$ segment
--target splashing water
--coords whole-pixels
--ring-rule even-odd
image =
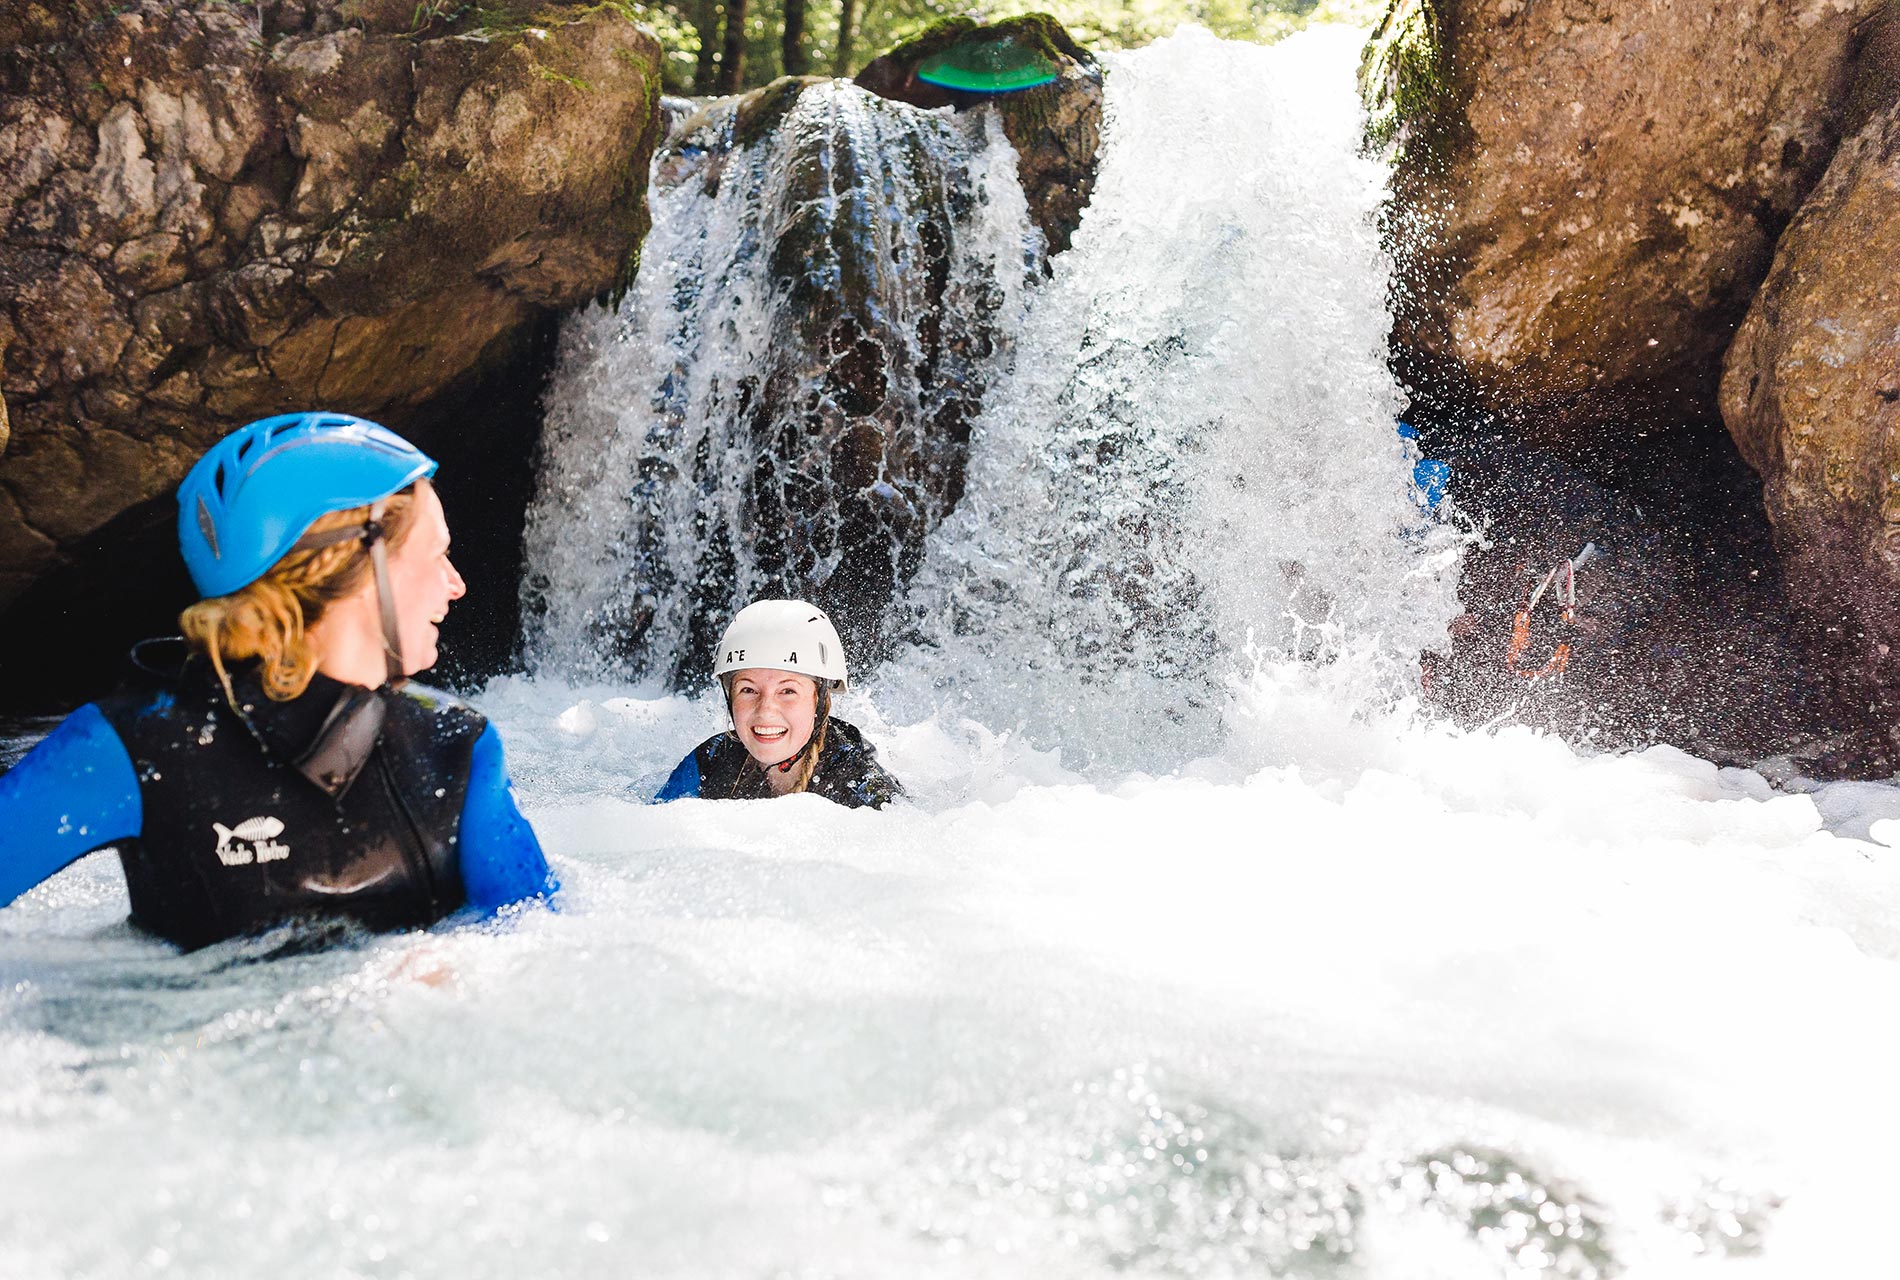
[[[1384,171],[1354,154],[1356,123],[1334,58],[1293,59],[1254,47],[1222,44],[1206,34],[1177,36],[1170,53],[1118,65],[1109,99],[1109,152],[1081,233],[1035,301],[1015,369],[978,421],[966,499],[936,535],[904,610],[918,647],[890,666],[891,702],[911,709],[943,698],[994,728],[1025,728],[1036,743],[1122,768],[1171,768],[1217,743],[1229,688],[1260,662],[1294,659],[1331,670],[1337,696],[1372,708],[1416,687],[1418,654],[1440,640],[1455,606],[1458,536],[1422,520],[1409,483],[1412,457],[1393,430],[1399,399],[1385,364],[1387,265],[1373,227]]]
[[[1109,767],[1171,768],[1219,741],[1232,685],[1262,661],[1297,659],[1325,668],[1338,696],[1372,708],[1406,692],[1455,607],[1456,534],[1421,519],[1410,488],[1410,449],[1392,430],[1400,398],[1384,365],[1386,264],[1373,226],[1383,170],[1355,154],[1356,114],[1312,106],[1347,93],[1331,60],[1268,64],[1265,52],[1194,36],[1180,59],[1122,66],[1109,101],[1110,150],[1082,236],[1038,291],[1027,330],[1016,334],[1028,227],[1012,156],[991,114],[922,114],[841,85],[804,91],[767,144],[736,145],[744,123],[729,105],[673,143],[660,163],[647,267],[618,314],[587,313],[570,324],[550,412],[546,469],[528,533],[530,645],[544,674],[678,678],[701,667],[718,625],[752,597],[810,593],[849,623],[912,571],[953,485],[911,473],[896,504],[883,475],[854,490],[829,465],[852,430],[836,374],[834,320],[861,341],[863,317],[885,325],[881,346],[918,345],[921,315],[941,316],[929,336],[961,362],[893,361],[933,373],[886,385],[872,410],[926,474],[953,465],[982,385],[1001,374],[974,429],[962,501],[929,540],[922,569],[880,630],[911,645],[882,679],[883,703],[910,717],[947,706]],[[874,274],[861,317],[812,316],[812,276],[779,268],[795,227],[816,222],[831,239],[823,290],[853,292],[838,274],[855,262]],[[907,513],[853,544],[876,565],[843,566],[845,508],[866,493],[881,513]],[[940,298],[917,284],[931,227],[950,228]],[[872,149],[895,156],[840,198],[835,177]],[[1207,72],[1230,89],[1221,129],[1208,129]],[[782,526],[802,499],[807,525],[789,562]],[[770,500],[780,459],[812,483]],[[1138,743],[1105,731],[1131,720],[1147,726]],[[1077,696],[1110,724],[1076,721]],[[811,393],[784,391],[789,369]]]
[[[686,124],[658,159],[651,196],[655,220],[635,286],[615,312],[587,311],[568,322],[544,438],[546,462],[526,533],[528,648],[540,669],[587,676],[634,675],[669,683],[702,667],[725,618],[756,597],[794,594],[825,604],[861,651],[878,612],[916,565],[924,535],[958,494],[957,466],[987,373],[1012,331],[1023,281],[1038,259],[1011,153],[992,114],[924,113],[837,81],[802,88],[768,137],[739,104],[724,102]],[[771,89],[752,111],[786,106]]]
[[[798,796],[759,804],[643,803],[674,760],[720,721],[717,703],[607,682],[512,677],[487,689],[524,802],[566,885],[561,910],[296,955],[283,934],[178,958],[127,931],[117,868],[95,857],[0,916],[0,1276],[1288,1277],[1303,1280],[1793,1280],[1882,1273],[1900,1127],[1889,1013],[1900,1001],[1900,790],[1857,783],[1797,795],[1669,749],[1590,758],[1522,729],[1471,735],[1381,711],[1443,621],[1452,539],[1413,527],[1387,387],[1363,346],[1382,322],[1383,278],[1361,221],[1377,177],[1352,152],[1354,38],[1318,31],[1260,51],[1189,33],[1114,61],[1099,195],[1073,251],[1099,278],[1057,264],[974,437],[969,500],[931,539],[915,591],[894,610],[911,646],[847,702],[916,799],[876,814]],[[1278,346],[1223,327],[1219,307],[1278,333]]]

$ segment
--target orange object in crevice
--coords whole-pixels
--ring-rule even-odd
[[[1535,680],[1546,676],[1562,674],[1566,669],[1571,650],[1570,644],[1566,641],[1558,644],[1551,658],[1543,666],[1528,671],[1523,665],[1523,655],[1529,644],[1531,612],[1528,606],[1519,611],[1514,620],[1512,634],[1506,657],[1506,666],[1514,674],[1526,679]],[[1572,610],[1565,609],[1562,617],[1566,623],[1573,620]]]
[[[1561,623],[1568,628],[1575,620],[1574,562],[1565,560],[1553,566],[1516,614],[1505,659],[1506,668],[1519,677],[1534,681],[1548,676],[1564,674],[1572,651],[1568,641],[1559,641],[1550,659],[1541,666],[1531,669],[1525,666],[1524,655],[1530,644],[1532,615],[1551,586],[1559,587],[1558,596],[1562,600]]]

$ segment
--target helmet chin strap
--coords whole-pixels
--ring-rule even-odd
[[[394,595],[389,574],[386,531],[381,521],[386,507],[387,499],[380,499],[371,505],[368,519],[362,524],[337,528],[301,538],[292,550],[314,550],[350,540],[360,540],[369,550],[377,593],[379,617],[386,668],[386,682],[392,688],[400,687],[408,678],[403,658]]]
[[[815,712],[812,731],[803,745],[787,759],[769,767],[787,774],[808,752],[812,751],[828,720],[831,700],[829,686],[820,679],[815,700]]]
[[[369,548],[377,591],[386,667],[387,684],[393,689],[401,686],[408,678],[402,652],[396,606],[388,568],[387,544],[381,522],[386,500],[379,500],[371,506],[369,520],[364,527],[364,538]]]

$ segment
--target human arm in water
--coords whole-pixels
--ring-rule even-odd
[[[812,782],[812,789],[834,801],[851,808],[867,807],[878,809],[907,794],[900,782],[882,765],[873,746],[856,727],[842,720],[834,719],[829,724],[826,755]]]
[[[551,896],[558,888],[531,826],[519,812],[508,775],[500,736],[490,723],[474,743],[460,826],[460,854],[465,893],[469,906],[491,913],[512,903]]]
[[[142,826],[142,804],[136,773],[122,742],[95,705],[87,704],[70,715],[0,779],[0,829],[7,833],[0,847],[0,906],[4,906],[91,851],[139,834]]]
[[[873,758],[862,768],[841,779],[830,798],[849,807],[865,807],[880,809],[891,802],[908,794],[898,780]]]
[[[700,749],[696,748],[693,752],[689,753],[672,772],[650,802],[658,804],[680,799],[697,797],[700,793],[701,773],[699,762]]]

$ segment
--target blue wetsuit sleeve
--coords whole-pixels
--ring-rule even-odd
[[[653,798],[652,803],[659,804],[683,798],[690,798],[699,796],[701,779],[697,751],[688,754],[675,769]]]
[[[122,839],[137,836],[142,828],[142,804],[136,773],[125,747],[97,707],[90,703],[73,713],[0,779],[0,848],[0,907],[5,905],[87,853]]]
[[[553,894],[558,888],[533,831],[516,806],[499,735],[492,724],[485,727],[475,744],[460,826],[460,854],[464,888],[469,905],[490,912],[516,902]]]

